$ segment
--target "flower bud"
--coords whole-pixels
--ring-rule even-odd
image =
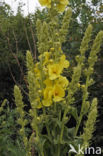
[[[62,51],[61,47],[59,47],[58,50],[61,51]]]
[[[88,83],[88,86],[92,85],[94,82],[95,81],[91,78]]]
[[[48,62],[53,63],[53,59],[49,59],[51,60]]]
[[[52,53],[55,49],[54,48],[50,48],[50,50]]]
[[[81,85],[81,88],[84,89],[85,89],[85,85]]]
[[[35,143],[38,144],[39,142],[39,140],[36,136],[35,138]]]
[[[59,34],[58,33],[55,34],[58,38]]]
[[[86,114],[88,111],[90,106],[90,102],[88,101],[86,101],[83,109],[83,114]]]
[[[33,113],[32,109],[30,109],[29,112],[31,115]]]
[[[76,58],[77,63],[80,59],[80,56],[78,54],[76,57]]]
[[[50,40],[49,42],[51,45],[52,41],[52,40]]]
[[[1,123],[4,125],[7,123],[4,121]]]
[[[55,45],[60,47],[60,42],[55,42]]]
[[[65,124],[68,122],[68,117],[65,117],[63,121]]]
[[[91,64],[92,59],[90,56],[88,59],[89,64],[90,62]]]
[[[18,124],[22,125],[22,119],[20,118],[17,120]]]
[[[93,68],[92,67],[89,69],[90,73],[93,73]]]
[[[79,82],[77,85],[77,86],[79,89],[81,85],[80,84]]]
[[[43,90],[38,90],[38,94],[39,92],[41,95],[42,91]]]
[[[24,121],[24,125],[27,125],[28,121],[26,118]]]
[[[23,135],[24,133],[24,129],[22,127],[20,130],[20,135]]]
[[[25,147],[26,146],[27,146],[28,141],[27,138],[28,137],[24,137],[23,139]]]

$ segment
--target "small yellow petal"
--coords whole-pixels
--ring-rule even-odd
[[[44,82],[44,83],[47,87],[51,87],[52,85],[52,81],[51,80],[47,78]]]
[[[49,65],[48,68],[49,74],[49,78],[50,80],[54,80],[59,77],[62,72],[62,69],[60,65],[58,64],[51,64],[53,65]]]
[[[62,4],[66,6],[67,4],[68,6],[68,0],[59,0],[60,4]]]
[[[51,0],[39,0],[40,4],[43,6],[45,6],[49,8],[51,7]]]
[[[57,8],[59,12],[63,12],[65,9],[65,8],[68,4],[68,0],[59,0],[59,4],[57,4]]]
[[[69,82],[67,78],[62,76],[61,76],[56,80],[56,84],[60,85],[61,87],[66,88],[68,86]]]
[[[52,101],[50,100],[43,100],[42,102],[44,107],[45,105],[47,107],[52,105]]]
[[[57,85],[55,85],[53,91],[53,99],[55,102],[59,102],[59,101],[63,100],[64,95],[65,97],[65,92],[63,88],[61,86]]]
[[[37,105],[37,109],[41,109],[42,108],[42,104],[40,103]]]
[[[63,54],[60,58],[60,63],[63,69],[64,68],[68,68],[70,64],[68,60],[66,60],[66,56],[64,55]]]
[[[50,48],[50,50],[52,53],[55,49],[54,48]]]
[[[52,87],[46,87],[44,90],[44,99],[51,99],[52,97]]]
[[[41,98],[37,98],[36,100],[37,104],[36,108],[39,109],[43,108],[42,107],[42,105],[40,99]]]
[[[59,12],[63,12],[65,9],[65,5],[61,4],[59,4],[58,3],[57,8]]]

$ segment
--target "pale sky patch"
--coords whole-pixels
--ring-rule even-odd
[[[39,0],[0,0],[1,2],[5,2],[10,5],[11,9],[15,12],[13,13],[16,14],[19,3],[20,2],[25,3],[25,7],[24,5],[23,8],[22,8],[24,16],[28,15],[28,13],[34,13],[38,7],[40,9],[44,8],[42,7],[41,6],[39,3]],[[87,4],[92,7],[91,0],[86,0]],[[95,7],[92,8],[97,9]],[[103,2],[103,0],[102,0],[102,4]]]
[[[8,4],[9,4],[11,8],[14,12],[14,14],[16,14],[18,5],[19,5],[19,2],[22,2],[26,5],[24,6],[23,6],[22,10],[24,11],[24,15],[27,15],[29,13],[34,13],[37,8],[41,9],[42,7],[40,5],[38,0],[0,0],[3,1]]]

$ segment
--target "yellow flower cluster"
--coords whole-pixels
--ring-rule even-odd
[[[43,6],[45,6],[49,8],[51,7],[51,0],[39,0],[40,4]]]
[[[59,12],[63,12],[65,9],[65,8],[68,4],[68,0],[59,0],[58,5],[57,3],[57,8]]]
[[[69,66],[69,61],[67,61],[65,56],[63,53],[60,57],[58,61],[53,60],[51,57],[51,52],[45,52],[44,54],[39,56],[40,61],[42,59],[43,74],[44,76],[43,80],[43,84],[44,88],[42,92],[42,98],[40,102],[40,97],[38,100],[39,104],[37,108],[41,108],[43,106],[41,105],[48,106],[52,105],[53,102],[57,102],[62,101],[65,95],[65,91],[69,83],[69,82],[66,77],[62,76],[62,71],[63,73],[64,68],[68,68]],[[40,75],[39,63],[37,63],[34,70],[37,77],[38,77],[38,81],[39,81]]]
[[[65,9],[65,8],[68,4],[68,0],[54,0],[53,2],[55,5],[53,6],[57,6],[56,7],[59,12],[63,12]],[[42,6],[47,6],[45,7],[51,8],[52,3],[52,0],[39,0],[39,1]]]

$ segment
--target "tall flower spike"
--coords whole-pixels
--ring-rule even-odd
[[[62,23],[62,26],[60,30],[60,37],[61,45],[64,41],[65,43],[67,33],[68,31],[69,26],[72,14],[72,11],[70,7],[65,13]]]
[[[46,51],[48,51],[49,47],[50,49],[48,42],[49,44],[49,37],[48,30],[48,26],[46,22],[43,22],[43,25],[40,20],[37,20],[36,26],[38,39],[38,44],[37,42],[38,46],[38,49],[40,54],[41,54]]]
[[[69,105],[70,104],[72,104],[74,98],[73,97],[73,96],[77,90],[78,89],[77,86],[79,82],[81,75],[81,67],[79,64],[78,66],[74,68],[73,75],[72,76],[72,80],[69,85],[68,92],[68,96],[67,97]]]
[[[22,100],[22,95],[20,90],[18,86],[15,85],[14,90],[14,94],[16,106],[22,109],[24,106],[24,104]]]
[[[100,31],[97,35],[95,39],[91,50],[90,55],[88,59],[88,64],[89,62],[90,67],[93,67],[95,63],[97,60],[97,55],[100,50],[101,44],[103,41],[103,31]]]
[[[33,108],[36,108],[36,99],[38,96],[37,88],[38,90],[37,86],[38,87],[34,74],[32,72],[28,72],[28,81],[29,95],[29,99],[31,104]],[[34,101],[35,101],[35,102],[34,103]]]
[[[94,131],[95,122],[97,117],[97,100],[98,99],[94,98],[91,105],[89,115],[88,113],[88,118],[86,122],[83,135],[81,136],[83,139],[83,146],[88,146],[90,142],[91,137],[92,139],[92,134]]]
[[[91,24],[90,24],[86,30],[84,37],[81,43],[80,50],[81,55],[85,55],[84,54],[88,49],[88,45],[91,39],[92,30],[93,28]]]
[[[14,89],[14,93],[15,101],[17,107],[17,111],[19,114],[18,122],[21,127],[20,130],[20,134],[23,138],[24,143],[25,147],[26,150],[27,148],[28,142],[27,138],[25,134],[25,127],[27,123],[27,120],[23,118],[25,117],[24,104],[22,100],[22,95],[20,90],[18,86],[15,85]]]
[[[30,72],[34,73],[34,67],[33,58],[30,51],[27,51],[26,55],[26,59],[27,67],[28,71],[32,71]]]

